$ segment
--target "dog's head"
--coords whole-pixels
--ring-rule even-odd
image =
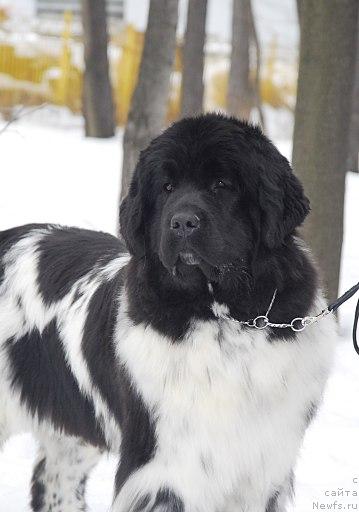
[[[189,280],[198,272],[202,272],[208,280],[218,280],[232,268],[247,268],[259,249],[271,251],[282,245],[304,219],[309,210],[309,200],[304,196],[301,184],[292,172],[288,162],[262,133],[259,129],[238,120],[215,114],[208,114],[195,118],[184,119],[174,124],[158,137],[142,152],[134,174],[128,195],[122,203],[120,215],[121,231],[131,253],[138,257],[145,256],[157,256],[165,268],[178,279]]]

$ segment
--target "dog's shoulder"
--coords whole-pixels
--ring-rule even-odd
[[[90,272],[106,266],[113,260],[126,253],[126,249],[119,239],[107,233],[75,228],[54,228],[40,240],[38,245],[39,257],[38,267],[39,271],[39,286],[45,300],[50,301],[55,298],[61,299],[73,285],[77,281]]]

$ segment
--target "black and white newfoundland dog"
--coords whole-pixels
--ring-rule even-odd
[[[252,328],[250,320],[267,313],[271,323],[286,323],[295,318],[318,314],[325,306],[311,258],[295,231],[309,211],[308,201],[289,164],[257,127],[222,115],[210,114],[181,120],[162,133],[142,152],[127,196],[121,206],[121,231],[126,245],[110,234],[46,224],[23,225],[0,233],[0,446],[11,433],[31,429],[39,441],[39,452],[32,478],[31,505],[34,512],[79,512],[85,510],[85,485],[87,476],[105,450],[119,454],[112,512],[284,512],[293,484],[293,470],[306,429],[320,401],[330,367],[335,339],[335,322],[330,316],[298,333],[289,328]]]

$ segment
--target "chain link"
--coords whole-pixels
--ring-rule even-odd
[[[256,317],[252,320],[244,321],[237,320],[232,317],[228,314],[216,315],[220,318],[230,320],[239,324],[243,325],[260,330],[270,327],[282,329],[289,328],[295,332],[301,332],[307,327],[318,321],[332,312],[326,308],[317,315],[315,316],[296,317],[289,323],[276,323],[270,322],[269,318],[265,315],[260,315]]]

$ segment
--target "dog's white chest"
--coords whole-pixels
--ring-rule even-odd
[[[162,478],[178,483],[179,488],[191,489],[191,493],[207,493],[215,502],[219,495],[234,495],[244,482],[247,489],[253,486],[253,495],[258,495],[258,486],[263,490],[263,500],[284,479],[292,466],[305,426],[306,413],[309,405],[320,398],[326,374],[328,360],[311,356],[313,341],[304,334],[300,343],[268,342],[263,332],[237,329],[230,321],[221,322],[197,322],[183,343],[174,344],[149,328],[135,327],[119,342],[119,356],[126,365],[146,405],[156,416],[157,451],[155,460]],[[272,475],[268,481],[265,475]],[[181,485],[185,480],[189,485]]]

